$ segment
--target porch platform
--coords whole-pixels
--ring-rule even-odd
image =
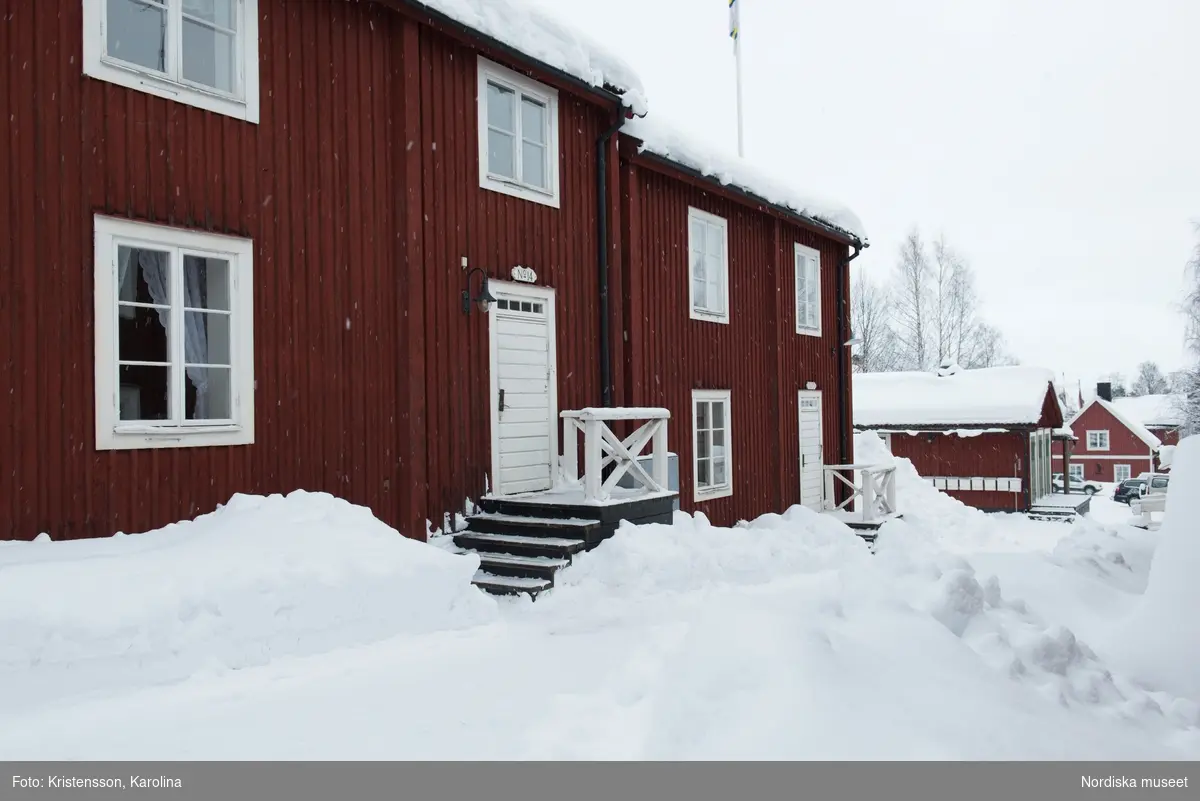
[[[1038,498],[1031,506],[1027,516],[1033,519],[1065,522],[1069,522],[1078,516],[1088,514],[1090,510],[1091,496],[1081,493],[1073,493],[1069,495],[1061,493],[1054,493]]]

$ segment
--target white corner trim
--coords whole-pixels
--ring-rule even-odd
[[[728,235],[728,221],[723,217],[689,206],[688,211],[687,232],[686,271],[690,319],[728,325],[730,321],[731,293],[729,278],[729,267],[730,259]],[[724,312],[719,313],[697,308],[694,290],[691,256],[692,245],[691,230],[693,221],[699,221],[708,226],[712,226],[720,229],[722,237],[721,285],[724,296]]]
[[[733,471],[734,467],[732,455],[733,447],[731,390],[693,390],[691,401],[691,413],[692,425],[691,429],[692,449],[692,479],[694,500],[698,503],[733,496]],[[725,437],[726,485],[702,490],[699,486],[697,479],[698,471],[698,456],[696,444],[697,423],[696,404],[701,401],[722,402],[725,407]]]
[[[821,309],[823,298],[822,265],[821,255],[818,250],[795,242],[794,246],[793,265],[795,282],[794,286],[793,311],[795,318],[796,334],[805,336],[822,337],[822,316]],[[801,255],[814,259],[816,263],[817,299],[816,316],[816,326],[801,326],[799,313],[798,280],[799,274],[797,261]]]
[[[258,0],[237,0],[240,15],[238,32],[239,54],[238,65],[239,93],[230,94],[153,71],[106,55],[105,42],[106,7],[105,0],[83,0],[83,75],[254,124],[260,123],[259,33]],[[175,36],[175,21],[168,24],[168,36]],[[178,54],[169,46],[171,62],[178,62]],[[169,71],[176,72],[169,64]]]
[[[253,325],[253,244],[250,240],[98,215],[94,216],[94,359],[96,450],[122,450],[247,445],[255,443],[254,414],[255,395]],[[119,417],[119,373],[118,360],[119,326],[117,299],[116,260],[118,244],[129,244],[205,253],[231,260],[231,370],[234,416],[232,422],[194,423],[120,422]],[[174,357],[182,353],[183,344],[180,340]]]
[[[556,89],[536,82],[521,74],[479,56],[477,60],[477,120],[480,188],[556,208],[561,207],[559,94]],[[547,191],[504,176],[492,175],[488,168],[488,116],[486,84],[489,80],[513,90],[518,96],[528,96],[545,104],[548,124],[546,148],[547,152]],[[519,129],[516,134],[516,171],[520,176],[521,134]],[[521,112],[519,101],[514,115],[520,120]]]

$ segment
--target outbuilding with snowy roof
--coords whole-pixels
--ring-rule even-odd
[[[1053,501],[1051,454],[1053,441],[1072,442],[1072,431],[1064,425],[1064,411],[1055,388],[1051,370],[1020,365],[966,370],[948,361],[932,372],[856,373],[853,378],[854,428],[878,431],[895,456],[906,458],[938,488],[972,506],[989,511],[1025,512]]]

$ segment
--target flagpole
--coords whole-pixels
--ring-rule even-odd
[[[744,158],[743,96],[742,67],[740,40],[740,0],[729,0],[730,18],[730,35],[734,41],[734,46],[736,77],[736,91],[738,146],[738,152],[739,158]]]

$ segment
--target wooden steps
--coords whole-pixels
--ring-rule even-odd
[[[478,554],[482,563],[472,583],[489,593],[500,595],[528,594],[533,598],[554,587],[556,573],[571,564],[575,556],[596,547],[615,532],[623,519],[635,523],[672,522],[674,496],[592,507],[540,502],[535,495],[518,498],[484,499],[480,502],[481,512],[467,518],[467,527],[452,538],[458,547]]]

